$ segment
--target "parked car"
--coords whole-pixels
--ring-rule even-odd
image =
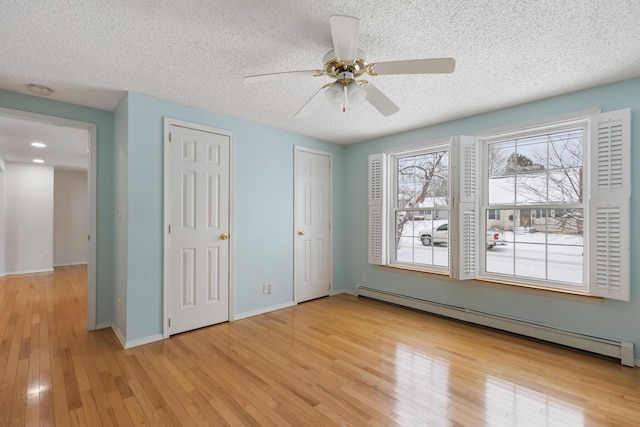
[[[435,228],[431,229],[423,229],[418,231],[419,238],[424,246],[430,246],[434,244],[448,244],[448,223],[445,223],[438,226],[434,225]]]
[[[418,237],[424,246],[431,246],[435,244],[448,244],[448,223],[444,223],[434,228],[422,229],[418,231]],[[487,248],[490,249],[496,246],[506,246],[507,244],[502,231],[498,230],[487,230],[486,235]]]
[[[505,246],[508,244],[504,238],[503,232],[499,230],[486,230],[486,236],[487,248],[490,249],[496,246]]]

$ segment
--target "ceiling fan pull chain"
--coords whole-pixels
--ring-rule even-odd
[[[346,112],[346,107],[348,91],[346,84],[345,86],[344,84],[343,89],[344,96],[343,103],[343,112]]]

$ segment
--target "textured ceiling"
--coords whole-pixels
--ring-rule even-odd
[[[627,0],[524,1],[506,0],[479,1],[425,0],[348,2],[334,0],[220,1],[192,0],[113,0],[106,2],[83,0],[23,0],[16,2],[3,1],[0,22],[0,88],[22,92],[26,83],[44,83],[56,90],[52,98],[112,110],[125,91],[132,91],[340,143],[360,141],[640,75],[640,1]],[[322,58],[331,48],[329,18],[333,13],[360,17],[360,46],[369,62],[438,57],[455,57],[457,66],[454,74],[371,77],[371,81],[400,107],[400,112],[385,118],[366,102],[345,112],[327,103],[308,119],[293,119],[294,114],[329,79],[321,77],[246,86],[241,82],[244,75],[322,68]]]
[[[4,116],[0,114],[0,157],[9,162],[31,163],[35,159],[42,159],[45,165],[61,168],[87,170],[89,161],[88,151],[89,145],[89,132],[85,129],[79,129],[56,124],[45,123],[40,121]],[[39,148],[31,146],[32,141],[44,143],[47,147]]]

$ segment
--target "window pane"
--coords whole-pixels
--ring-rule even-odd
[[[397,158],[397,208],[410,208],[448,206],[448,176],[449,160],[447,151],[427,153],[411,156]]]
[[[546,134],[489,144],[487,158],[489,174],[489,188],[488,201],[489,205],[502,204],[582,203],[583,197],[583,150],[582,145],[583,133],[581,129]]]
[[[396,257],[395,261],[400,262],[445,267],[449,266],[449,254],[448,211],[435,211],[415,210],[413,211],[397,211],[396,216]]]
[[[583,209],[551,209],[537,208],[533,209],[500,210],[500,216],[505,219],[499,221],[491,218],[489,208],[485,213],[487,231],[486,272],[510,275],[517,277],[546,280],[579,285],[583,283],[584,250],[583,231]],[[492,247],[491,242],[496,240],[496,233],[501,233],[505,246],[497,244]]]
[[[502,246],[493,246],[487,249],[485,253],[486,255],[485,259],[486,271],[492,273],[503,274],[512,276],[514,273],[514,257],[513,232],[505,232],[504,234],[506,245]]]
[[[546,171],[538,171],[524,174],[519,174],[516,179],[516,204],[539,204],[548,202],[548,177]]]
[[[545,254],[546,245],[534,243],[518,243],[515,244],[515,276],[544,279],[546,278],[546,252]]]
[[[548,159],[549,181],[549,197],[551,203],[566,202],[578,203],[582,202],[582,178],[583,156],[582,140],[583,134],[582,130],[577,131],[563,132],[549,135],[549,150]]]
[[[507,175],[506,166],[507,159],[511,157],[515,151],[515,141],[508,141],[506,142],[501,142],[490,144],[488,147],[488,172],[489,178],[499,178]]]
[[[488,200],[489,204],[511,204],[515,202],[515,176],[507,171],[507,159],[514,155],[515,151],[515,142],[510,141],[505,143],[497,143],[489,145],[488,150],[488,174],[489,172]]]
[[[580,244],[566,246],[548,245],[548,255],[549,259],[548,266],[548,276],[549,280],[579,284],[583,283],[583,266],[584,260],[583,253],[584,249],[580,238]]]

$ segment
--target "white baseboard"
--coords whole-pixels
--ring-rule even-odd
[[[82,265],[86,265],[88,264],[87,261],[83,261],[79,262],[73,262],[69,263],[69,262],[54,264],[53,267],[60,267],[71,266]]]
[[[619,359],[623,365],[631,367],[638,364],[638,360],[634,358],[634,343],[625,341],[587,335],[571,331],[563,330],[552,326],[535,323],[526,320],[502,316],[461,307],[439,303],[380,290],[363,286],[359,286],[357,290],[359,296],[364,296],[459,320],[538,339]]]
[[[133,340],[126,341],[123,347],[127,349],[147,344],[154,342],[163,340],[164,338],[163,334],[161,333]]]
[[[104,329],[112,327],[112,322],[105,322],[101,323],[97,323],[95,327],[95,331],[96,330]]]
[[[126,341],[124,335],[120,330],[114,323],[113,325],[112,323],[111,328],[115,334],[118,339],[120,343],[123,348],[126,348],[125,343],[126,345]]]
[[[355,296],[357,296],[357,293],[353,290],[343,289],[339,289],[341,290],[333,291],[331,292],[331,296],[335,296],[341,294],[347,294]]]
[[[162,334],[156,334],[141,338],[133,340],[126,340],[122,332],[115,324],[111,324],[111,327],[123,348],[124,349],[128,349],[139,346],[158,341],[165,339]]]
[[[258,315],[267,313],[273,311],[291,307],[297,305],[292,301],[285,303],[264,308],[256,310],[248,311],[243,313],[237,314],[233,317],[234,321]]]
[[[45,273],[54,272],[53,268],[48,268],[46,269],[25,270],[24,270],[8,272],[4,272],[3,274],[4,276],[17,275],[28,274]]]

